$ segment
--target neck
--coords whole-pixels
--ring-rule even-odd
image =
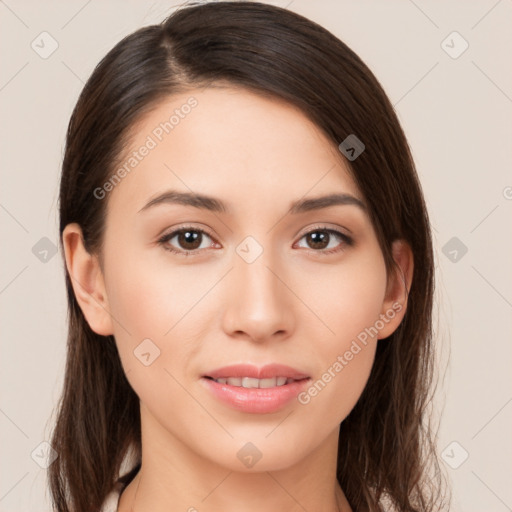
[[[350,506],[336,479],[338,428],[323,443],[304,458],[281,467],[276,463],[266,467],[258,462],[251,470],[240,471],[221,465],[194,452],[175,437],[161,431],[154,425],[149,428],[150,420],[142,423],[142,462],[140,470],[121,495],[117,512],[240,512],[260,512],[264,510],[268,512],[303,512],[308,509],[317,512],[351,512]],[[264,462],[265,452],[260,462]]]
[[[314,510],[320,512],[353,512],[342,491],[337,484],[330,486],[330,492],[317,493],[313,492],[306,493],[292,485],[287,487],[279,479],[280,475],[276,473],[261,474],[248,480],[229,472],[208,491],[202,488],[199,495],[191,489],[184,493],[173,486],[166,486],[165,492],[158,491],[157,486],[144,484],[149,478],[141,470],[122,494],[119,504],[118,512],[132,512],[159,511],[173,512],[177,511],[198,512],[230,512],[235,511],[254,512],[264,510],[271,512],[286,510],[290,512],[304,512],[304,510]]]

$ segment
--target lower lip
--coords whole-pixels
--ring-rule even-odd
[[[214,395],[218,399],[241,412],[260,414],[276,412],[293,400],[307,384],[310,379],[305,379],[280,386],[276,386],[271,388],[247,388],[225,384],[220,384],[212,379],[202,378],[201,380]]]

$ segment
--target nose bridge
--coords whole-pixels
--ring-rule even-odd
[[[231,334],[238,332],[243,332],[254,340],[264,340],[271,337],[276,333],[287,333],[291,328],[292,305],[290,301],[290,293],[282,281],[286,282],[286,278],[283,274],[284,262],[280,261],[278,252],[264,245],[252,237],[247,237],[237,246],[235,251],[232,278],[233,293],[230,294],[224,320],[224,328]]]

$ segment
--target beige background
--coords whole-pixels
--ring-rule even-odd
[[[453,489],[453,511],[512,511],[511,465],[512,388],[511,384],[512,240],[510,234],[512,202],[511,148],[512,134],[512,6],[511,0],[447,1],[276,0],[271,3],[294,10],[326,27],[351,47],[375,73],[393,102],[411,145],[433,221],[438,275],[439,348],[446,371],[436,398],[442,419],[438,443]],[[66,128],[74,103],[93,67],[120,38],[141,26],[161,21],[172,10],[173,2],[76,0],[47,2],[0,0],[0,79],[1,159],[0,226],[3,245],[0,273],[1,335],[1,372],[0,423],[1,435],[0,512],[50,511],[45,470],[36,463],[44,453],[50,425],[50,414],[60,394],[65,359],[66,309],[62,255],[49,252],[45,263],[36,256],[43,237],[58,246],[57,212],[58,182]],[[46,30],[59,45],[55,52],[44,60],[30,45]],[[453,58],[466,40],[470,47],[457,58]],[[462,256],[461,243],[468,249]]]

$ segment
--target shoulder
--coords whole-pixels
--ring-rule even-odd
[[[141,467],[141,462],[138,462],[129,472],[125,474],[117,480],[114,486],[105,499],[99,511],[100,512],[117,512],[118,510],[120,498],[121,495],[125,489],[136,476]]]
[[[121,493],[124,488],[124,484],[118,481],[114,487],[111,491],[106,497],[100,509],[100,512],[117,512],[120,497]]]

